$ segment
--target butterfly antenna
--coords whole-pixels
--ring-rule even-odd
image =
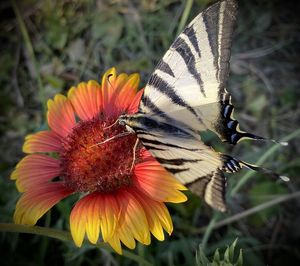
[[[125,132],[121,133],[105,140],[103,141],[90,146],[88,147],[91,148],[97,146],[103,145],[104,144],[115,139],[126,136],[132,134],[132,132]]]

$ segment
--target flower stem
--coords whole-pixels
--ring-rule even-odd
[[[206,228],[205,232],[202,239],[201,245],[204,251],[205,251],[206,247],[208,241],[212,231],[213,231],[215,225],[221,214],[218,212],[214,212],[214,214],[211,220],[210,221],[210,222]]]
[[[72,238],[70,233],[65,231],[60,230],[37,226],[31,226],[15,224],[7,223],[0,223],[0,232],[6,232],[25,233],[34,234],[54,238],[63,241],[72,241]]]
[[[74,242],[70,233],[62,230],[54,229],[45,227],[21,225],[9,223],[0,223],[0,232],[26,233],[38,235],[45,236],[60,240],[65,242],[67,241]],[[149,262],[147,261],[143,258],[137,255],[132,252],[125,250],[123,250],[123,256],[128,258],[140,264],[138,265],[149,266],[154,266]],[[108,251],[112,251],[112,250],[106,243],[102,242],[103,243],[98,243],[96,246],[100,248],[104,248],[108,250]]]

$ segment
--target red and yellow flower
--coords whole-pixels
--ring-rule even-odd
[[[17,204],[14,216],[15,223],[33,225],[52,207],[64,198],[74,193],[78,193],[82,196],[72,209],[70,216],[70,227],[72,236],[76,245],[80,247],[86,235],[90,243],[96,243],[101,235],[104,242],[109,243],[118,253],[122,253],[121,242],[131,249],[135,248],[136,240],[146,245],[151,241],[150,232],[159,240],[165,239],[163,229],[170,235],[173,227],[169,213],[164,203],[169,202],[177,203],[185,201],[187,197],[179,190],[185,190],[184,186],[177,181],[139,144],[135,150],[133,149],[137,139],[135,134],[112,138],[126,131],[125,127],[114,123],[121,113],[136,113],[143,90],[137,91],[140,77],[136,74],[129,75],[123,74],[118,75],[113,67],[104,74],[101,85],[94,81],[90,81],[71,88],[66,97],[60,94],[55,96],[53,100],[49,100],[47,118],[50,129],[27,136],[22,150],[27,154],[18,164],[10,177],[16,180],[17,189],[23,194]]]

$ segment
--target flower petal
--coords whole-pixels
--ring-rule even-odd
[[[134,100],[137,93],[137,89],[140,81],[139,75],[135,73],[135,74],[130,75],[127,79],[125,84],[120,88],[115,104],[120,113],[122,113],[128,109],[131,105]]]
[[[68,98],[71,102],[74,108],[76,113],[80,119],[84,120],[88,120],[91,119],[100,113],[101,109],[101,88],[99,84],[95,81],[92,80],[87,83],[82,82],[76,87],[78,88],[73,87],[69,90],[68,94]]]
[[[100,194],[96,193],[93,193],[85,197],[86,204],[85,205],[86,225],[86,230],[87,236],[89,240],[92,244],[96,244],[98,240],[100,231],[99,207],[98,205],[102,198]]]
[[[136,93],[137,89],[140,79],[138,74],[133,74],[129,76],[123,73],[119,75],[116,74],[116,69],[111,67],[104,75],[102,79],[102,85],[101,87],[102,93],[103,111],[106,116],[111,117],[116,117],[122,113],[130,107],[135,98]]]
[[[107,70],[103,76],[102,78],[101,89],[102,100],[103,112],[107,117],[116,117],[119,115],[118,114],[115,107],[114,109],[114,102],[117,94],[116,93],[116,88],[111,84],[115,84],[115,81],[117,77],[115,68],[110,68],[112,69]]]
[[[146,216],[141,205],[139,203],[134,197],[131,193],[123,189],[118,191],[117,198],[119,205],[121,209],[120,217],[118,226],[124,222],[124,230],[128,228],[131,233],[135,239],[142,243],[146,245],[150,244],[150,239],[149,226],[147,222]],[[131,236],[129,233],[124,235],[126,239],[120,239],[125,243],[131,243]]]
[[[180,183],[160,165],[157,161],[153,160],[147,160],[146,162],[140,163],[135,166],[134,173],[135,175],[134,182],[137,188],[153,199],[160,202],[170,202],[177,203],[186,201],[187,197],[181,192],[178,190],[186,190],[186,187]]]
[[[114,234],[108,241],[108,242],[110,245],[118,254],[122,255],[122,250],[120,240],[117,234]]]
[[[32,188],[24,193],[19,200],[16,206],[16,209],[14,215],[14,220],[16,224],[34,225],[47,211],[61,200],[74,192],[65,188],[62,182],[57,182],[53,183],[42,184],[37,187]]]
[[[59,136],[64,137],[65,137],[69,134],[76,123],[75,118],[74,111],[70,101],[64,96],[60,94],[59,94],[55,96],[54,100],[49,99],[47,103],[48,107],[48,111],[47,115],[48,123],[51,129],[56,132]]]
[[[86,226],[87,220],[86,216],[85,207],[88,203],[85,199],[85,197],[81,199],[81,200],[77,202],[71,212],[70,217],[70,229],[73,240],[76,246],[81,247],[85,234],[86,230]]]
[[[120,212],[119,207],[115,199],[114,195],[107,194],[102,196],[103,200],[103,201],[98,203],[103,205],[102,206],[100,214],[99,212],[101,224],[102,239],[106,242],[112,237],[115,231],[118,219],[119,219]]]
[[[127,113],[130,114],[136,113],[138,110],[139,105],[144,91],[144,89],[142,89],[138,91],[133,100],[127,109]]]
[[[166,207],[163,203],[153,200],[144,194],[135,189],[132,189],[133,192],[135,196],[138,200],[139,202],[142,206],[146,215],[149,226],[151,232],[157,239],[161,241],[165,239],[164,238],[163,228],[167,231],[169,235],[171,234],[173,230],[173,226],[171,218],[169,213]]]
[[[26,153],[48,152],[60,152],[62,148],[61,145],[61,139],[55,132],[51,131],[41,131],[34,134],[27,135],[25,139],[25,142],[23,146],[23,152]]]
[[[37,188],[42,184],[49,183],[47,182],[60,174],[60,169],[59,160],[53,158],[46,155],[40,154],[32,154],[26,156],[19,162],[14,170],[11,175],[11,179],[16,180],[16,184],[18,191],[22,192],[26,191],[30,189]]]

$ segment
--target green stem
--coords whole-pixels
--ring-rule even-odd
[[[48,228],[44,227],[36,226],[30,226],[22,225],[7,223],[0,223],[0,232],[4,232],[25,233],[32,234],[50,237],[51,238],[57,239],[64,242],[68,241],[72,242],[73,241],[72,237],[70,233],[62,230]],[[128,258],[132,260],[137,262],[138,264],[146,266],[154,266],[149,262],[147,261],[143,258],[129,251],[125,250],[123,250],[123,255]],[[99,243],[95,246],[102,248],[104,248],[110,251],[112,251],[112,250],[107,244],[102,242],[103,243]]]
[[[201,244],[204,251],[205,251],[206,247],[207,244],[212,231],[213,231],[215,225],[221,214],[222,213],[216,212],[215,212],[211,220],[210,221],[210,222],[206,228],[205,232],[202,239],[202,243]]]
[[[299,191],[294,192],[294,193],[277,197],[272,200],[268,201],[249,209],[231,216],[218,222],[214,224],[212,229],[216,229],[221,227],[235,222],[245,218],[251,215],[278,204],[300,197],[300,191]],[[193,233],[202,233],[207,231],[208,230],[208,226],[204,226],[206,227],[197,228],[193,230]]]
[[[46,109],[46,102],[45,95],[39,69],[37,62],[32,44],[25,24],[18,8],[14,0],[10,0],[15,14],[17,19],[18,25],[22,34],[25,44],[27,51],[28,49],[29,56],[32,62],[36,76],[37,84],[39,93],[39,97],[43,107],[43,110],[45,113]]]
[[[123,254],[124,256],[133,260],[137,262],[138,262],[139,265],[148,266],[153,266],[153,264],[151,264],[151,263],[147,261],[143,258],[133,253],[126,250],[123,250]]]
[[[219,223],[217,223],[218,218],[220,217],[220,213],[215,213],[209,223],[208,226],[203,229],[200,228],[201,232],[205,232],[202,240],[202,244],[204,251],[206,246],[206,245],[212,232],[215,228],[220,227]],[[290,199],[289,197],[285,196],[283,196],[283,198],[280,197],[270,202],[263,203],[261,207],[260,205],[246,211],[243,215],[247,216],[255,212],[259,211],[263,208],[267,208],[274,205],[279,203],[280,202]],[[232,190],[230,194],[231,198],[234,194],[236,194],[239,189],[253,176],[255,172],[248,172],[241,178],[237,184]],[[279,144],[275,144],[268,150],[263,154],[257,162],[258,165],[262,164],[265,161],[282,145]],[[300,134],[300,129],[298,129],[282,139],[281,142],[289,141],[296,137]],[[296,196],[292,196],[294,197],[298,196],[298,193]],[[233,219],[237,219],[236,217]]]
[[[0,223],[0,232],[5,232],[26,233],[33,234],[50,237],[56,239],[63,241],[72,241],[71,233],[60,230],[43,227],[37,226],[31,226],[15,224],[7,223]]]
[[[187,0],[185,6],[185,8],[181,17],[177,31],[176,36],[178,36],[183,29],[187,22],[193,3],[193,0]]]
[[[230,194],[231,197],[235,195],[255,173],[254,171],[250,171],[252,172],[248,172],[240,179],[232,190]],[[274,145],[264,153],[256,163],[256,164],[260,165],[266,161],[273,153],[281,147],[283,147],[279,144],[276,144]],[[299,135],[300,135],[300,129],[299,129],[297,130],[296,130],[282,139],[280,142],[290,141],[291,140]]]
[[[144,245],[143,245],[139,243],[137,247],[139,257],[144,258],[145,254],[144,255],[145,252]],[[145,266],[144,263],[139,263],[139,266]]]

